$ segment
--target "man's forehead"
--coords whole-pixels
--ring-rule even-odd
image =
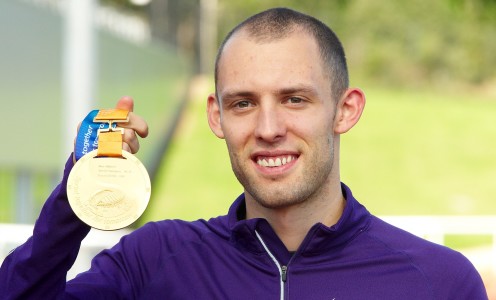
[[[293,38],[297,38],[300,44],[309,43],[314,45],[315,49],[319,48],[318,47],[317,42],[313,36],[307,32],[306,33],[303,29],[299,29],[294,31],[288,32],[284,35],[274,36],[271,38],[260,38],[260,36],[253,35],[248,31],[244,29],[240,29],[240,30],[234,33],[225,44],[222,50],[220,57],[219,63],[221,63],[226,54],[231,56],[233,51],[237,51],[248,52],[254,48],[265,45],[281,43],[289,39]]]
[[[243,43],[249,44],[249,43],[253,44],[257,44],[255,38],[250,35],[246,30],[241,29],[233,34],[225,44],[223,50],[222,48],[221,59],[224,55],[224,54],[234,47],[238,46],[238,44]]]
[[[216,91],[218,96],[227,97],[234,94],[238,96],[243,93],[250,92],[255,92],[259,90],[270,91],[275,94],[292,94],[294,90],[307,91],[312,90],[315,94],[316,85],[324,84],[327,89],[328,75],[320,59],[318,47],[314,44],[304,43],[305,38],[292,39],[287,44],[285,40],[290,37],[266,43],[258,43],[252,39],[247,39],[243,34],[233,38],[231,45],[226,45],[225,52],[219,63]]]
[[[293,25],[288,25],[290,26],[282,31],[271,30],[261,31],[255,31],[249,27],[245,27],[241,28],[232,34],[230,38],[226,42],[226,46],[233,42],[240,41],[249,41],[257,44],[274,43],[285,39],[293,36],[297,36],[303,38],[313,38],[313,36],[301,26]]]

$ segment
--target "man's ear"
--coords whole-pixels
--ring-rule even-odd
[[[218,137],[223,139],[224,138],[224,134],[221,125],[221,114],[219,102],[217,100],[215,94],[211,94],[208,96],[207,103],[207,115],[208,121],[210,128],[214,134]]]
[[[359,120],[364,109],[365,104],[366,100],[363,91],[357,88],[349,88],[344,94],[338,103],[336,110],[336,115],[334,125],[334,132],[337,134],[341,134],[346,132],[352,128]]]

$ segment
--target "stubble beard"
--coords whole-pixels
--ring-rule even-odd
[[[334,159],[334,151],[332,137],[328,139],[327,149],[317,149],[306,163],[310,165],[305,166],[302,172],[289,181],[285,179],[281,181],[275,179],[268,183],[262,181],[255,176],[250,176],[248,170],[251,166],[242,166],[242,161],[234,152],[229,151],[233,171],[238,180],[245,189],[246,196],[250,196],[260,205],[266,208],[273,209],[279,209],[301,204],[319,196],[323,189],[332,172]]]

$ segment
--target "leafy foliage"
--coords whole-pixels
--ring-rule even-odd
[[[365,80],[388,85],[415,87],[435,86],[446,87],[491,85],[496,79],[496,0],[480,0],[476,1],[462,0],[426,1],[421,0],[401,1],[374,1],[362,0],[340,1],[280,1],[276,0],[258,1],[232,1],[220,0],[219,36],[224,37],[228,30],[241,20],[258,11],[277,6],[285,6],[308,13],[324,21],[340,36],[347,52],[351,75],[359,81]]]

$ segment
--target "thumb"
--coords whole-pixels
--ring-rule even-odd
[[[124,96],[120,98],[116,105],[117,110],[118,109],[123,109],[132,112],[134,107],[134,102],[131,96]]]

